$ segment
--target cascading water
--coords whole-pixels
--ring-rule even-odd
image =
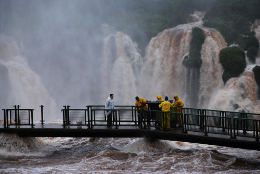
[[[226,47],[226,43],[220,33],[214,29],[208,28],[202,26],[202,17],[199,21],[181,25],[171,29],[164,30],[151,40],[147,48],[141,79],[145,79],[141,86],[144,86],[142,92],[148,99],[154,99],[150,96],[154,96],[158,93],[171,96],[175,93],[177,93],[184,99],[185,105],[187,107],[191,106],[206,107],[210,99],[212,93],[223,86],[222,77],[222,68],[218,60],[218,56],[219,52],[222,48]],[[195,27],[200,27],[204,32],[206,37],[201,50],[201,54],[202,64],[200,69],[194,69],[194,70],[186,68],[182,63],[184,58],[188,55],[189,51],[191,35],[191,30]]]
[[[236,78],[232,78],[227,81],[225,86],[224,88],[217,91],[216,91],[215,95],[213,95],[211,100],[209,103],[209,108],[213,109],[226,110],[242,112],[242,111],[247,112],[255,112],[256,100],[256,84],[254,79],[254,75],[252,71],[253,70],[249,70],[245,72],[241,75],[242,76]]]
[[[235,111],[242,112],[240,111],[260,113],[260,100],[257,99],[257,89],[258,87],[256,83],[253,71],[253,69],[256,65],[260,65],[260,61],[259,57],[258,57],[255,64],[251,64],[248,60],[247,62],[247,66],[244,72],[238,77],[229,79],[226,83],[224,87],[215,92],[212,96],[209,103],[208,108],[213,109],[226,110]],[[260,39],[260,25],[259,21],[256,21],[253,28],[256,34],[256,38]]]
[[[30,68],[24,58],[20,56],[19,50],[17,45],[12,39],[2,36],[1,35],[0,42],[0,51],[1,53],[0,58],[0,62],[1,70],[7,70],[4,73],[6,81],[3,85],[1,83],[1,90],[8,91],[8,96],[0,96],[3,97],[7,100],[1,105],[7,107],[11,107],[15,104],[19,104],[23,108],[33,108],[39,111],[39,106],[44,104],[45,108],[44,113],[46,121],[57,120],[56,107],[57,107],[54,101],[49,95],[47,91],[41,82],[40,77],[34,72]],[[38,122],[40,120],[39,116],[34,119]],[[6,89],[9,85],[11,88]]]
[[[132,104],[134,100],[134,97],[137,93],[137,85],[136,76],[138,76],[139,67],[140,65],[141,57],[137,50],[136,46],[130,38],[130,37],[120,32],[109,31],[106,36],[104,40],[103,54],[102,59],[101,67],[102,71],[101,84],[103,86],[102,97],[108,96],[109,93],[114,93],[116,97],[116,100],[120,102],[120,104]]]

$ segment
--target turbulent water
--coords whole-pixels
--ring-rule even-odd
[[[0,134],[0,173],[130,173],[214,173],[260,173],[260,152],[205,145],[165,141],[149,141],[145,139],[113,139],[115,138],[103,139],[75,138],[20,138],[14,135],[6,135]]]
[[[242,112],[242,111],[259,113],[259,107],[257,97],[257,86],[254,78],[254,74],[252,71],[253,66],[248,66],[247,70],[239,77],[228,80],[224,88],[217,91],[213,96],[211,102],[210,100],[209,108],[215,109],[228,110]]]

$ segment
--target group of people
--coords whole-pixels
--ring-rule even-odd
[[[169,102],[168,97],[166,95],[164,101],[161,96],[162,95],[157,95],[157,101],[162,112],[161,117],[161,127],[166,129],[171,127],[171,116],[172,112],[175,119],[177,124],[176,125],[180,127],[182,126],[182,118],[181,111],[184,105],[184,104],[177,94],[174,94],[174,101],[173,103]],[[136,98],[135,107],[138,112],[138,124],[140,128],[143,122],[144,124],[144,119],[151,119],[152,118],[148,118],[148,114],[147,113],[148,109],[147,100],[144,98],[136,96],[135,100]],[[110,94],[108,98],[106,100],[105,106],[107,123],[107,127],[110,128],[112,127],[112,121],[114,105],[114,94]],[[148,124],[150,124],[150,121],[148,120]],[[151,125],[146,125],[149,126]]]
[[[172,113],[175,120],[176,120],[175,123],[177,127],[182,127],[183,123],[182,122],[182,117],[181,112],[184,105],[184,104],[177,94],[174,95],[174,100],[173,104],[168,101],[168,96],[165,96],[165,100],[162,99],[161,95],[157,95],[157,101],[160,102],[159,107],[160,108],[162,112],[160,120],[161,120],[161,127],[166,129],[171,128],[171,115]],[[138,121],[138,122],[140,126],[143,122],[143,119],[148,119],[148,124],[150,123],[150,119],[147,113],[146,112],[148,108],[147,104],[145,103],[147,102],[144,98],[140,97],[137,96],[136,99],[135,107],[137,108],[139,114],[137,115],[139,116]]]

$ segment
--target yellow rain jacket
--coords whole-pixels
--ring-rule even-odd
[[[157,100],[160,101],[164,101],[159,93],[157,96]]]
[[[140,97],[139,98],[138,102],[136,99],[135,107],[138,109],[143,110],[148,110],[148,106],[144,103],[146,103],[146,100],[144,98]]]
[[[175,94],[174,97],[175,100],[173,105],[174,109],[176,109],[177,112],[181,112],[181,110],[184,105],[184,104],[180,98],[179,98],[177,94]]]
[[[172,105],[169,101],[165,101],[163,102],[159,105],[159,109],[160,107],[162,110],[162,112],[169,112],[173,106]]]

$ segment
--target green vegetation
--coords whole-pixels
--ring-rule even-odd
[[[235,46],[233,47],[228,47],[221,50],[219,56],[220,62],[224,70],[222,77],[222,78],[225,84],[226,82],[226,81],[232,77],[236,77],[240,75],[244,70],[246,66],[246,63],[244,51],[239,47],[235,47]]]
[[[202,63],[201,57],[201,53],[202,44],[203,44],[205,39],[205,35],[202,29],[196,27],[192,29],[192,34],[190,43],[189,56],[186,56],[183,61],[183,63],[186,67],[195,68],[200,68]]]
[[[150,0],[109,0],[109,4],[106,0],[99,0],[107,5],[102,11],[101,17],[103,21],[108,24],[113,26],[118,30],[128,34],[138,45],[143,54],[145,49],[151,38],[157,35],[157,34],[165,29],[174,27],[180,24],[187,23],[187,20],[190,14],[196,10],[200,10],[204,11],[210,7],[210,5],[216,0]]]
[[[260,100],[260,66],[255,66],[253,70],[255,78],[255,80],[258,86],[258,97]]]
[[[259,48],[259,43],[255,37],[255,33],[251,31],[251,27],[255,19],[260,19],[260,9],[259,11],[260,4],[260,0],[217,0],[212,7],[207,13],[204,19],[204,25],[215,28],[221,32],[228,44],[236,43],[240,45],[241,48],[248,51],[248,54],[247,54],[252,62],[255,62],[256,52]]]

